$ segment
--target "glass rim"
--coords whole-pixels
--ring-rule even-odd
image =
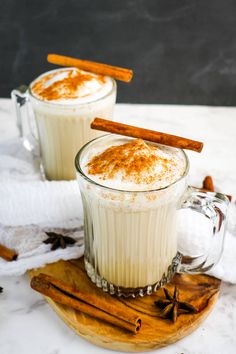
[[[89,182],[107,191],[117,192],[130,193],[145,193],[156,192],[168,189],[170,187],[176,184],[186,177],[189,171],[189,160],[187,155],[183,149],[177,148],[177,149],[181,151],[184,157],[186,164],[185,170],[183,174],[183,175],[173,182],[164,187],[154,189],[146,190],[126,190],[114,188],[102,185],[95,181],[89,178],[83,171],[80,165],[80,159],[83,152],[89,145],[96,141],[104,139],[104,138],[113,136],[116,137],[120,137],[134,139],[136,138],[113,134],[106,134],[104,135],[96,138],[83,145],[78,152],[75,157],[75,164],[76,172],[80,174],[80,176],[88,182]],[[161,144],[155,143],[150,141],[144,140],[145,141],[151,144],[156,145],[163,145]]]
[[[113,77],[108,77],[111,79],[112,83],[112,85],[111,90],[110,90],[104,95],[103,96],[91,101],[87,102],[75,103],[67,104],[55,102],[46,101],[40,98],[39,98],[32,92],[31,87],[33,83],[37,81],[40,77],[42,77],[47,74],[58,71],[63,70],[72,69],[76,69],[76,67],[65,67],[63,68],[59,68],[51,70],[41,74],[30,83],[28,87],[28,92],[31,97],[37,101],[38,101],[43,104],[47,105],[51,105],[64,108],[68,107],[68,108],[86,105],[95,103],[104,99],[110,95],[114,92],[117,86],[115,79],[111,78]]]

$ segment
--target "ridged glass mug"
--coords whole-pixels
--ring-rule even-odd
[[[174,272],[199,273],[208,271],[219,259],[222,252],[228,202],[227,198],[219,193],[206,193],[194,188],[187,186],[187,179],[189,168],[189,162],[185,152],[181,150],[182,155],[185,162],[185,171],[182,177],[165,188],[147,191],[125,191],[103,186],[90,179],[82,170],[81,161],[90,149],[96,148],[100,145],[109,147],[120,137],[110,134],[98,138],[83,146],[76,156],[75,163],[80,190],[82,198],[84,214],[85,252],[84,256],[85,266],[88,275],[95,284],[111,294],[131,296],[150,294],[171,280]],[[189,208],[202,214],[212,222],[212,234],[210,248],[202,253],[187,255],[178,251],[177,228],[177,211],[181,208]],[[124,138],[129,142],[131,138]]]
[[[89,141],[98,136],[102,136],[100,132],[90,129],[90,123],[97,115],[111,120],[113,116],[113,111],[116,99],[116,82],[112,79],[112,86],[110,91],[100,98],[87,103],[63,104],[59,103],[44,101],[36,97],[31,90],[32,84],[41,77],[65,69],[56,69],[43,74],[33,81],[28,87],[24,86],[12,91],[11,95],[14,102],[16,110],[17,124],[24,146],[33,153],[40,156],[42,171],[46,178],[50,180],[67,180],[74,179],[76,176],[74,165],[74,158],[79,148]]]

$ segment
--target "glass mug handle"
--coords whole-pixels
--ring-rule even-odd
[[[22,138],[24,147],[29,151],[33,153],[37,157],[39,154],[38,147],[38,143],[37,130],[33,126],[34,120],[32,116],[31,118],[28,102],[29,104],[28,86],[23,85],[18,88],[13,90],[11,93],[11,97],[14,104],[16,116],[16,123],[19,130],[20,136]],[[32,115],[33,117],[33,112]]]
[[[212,222],[212,233],[210,247],[205,253],[199,255],[191,256],[180,253],[182,259],[179,267],[178,272],[194,274],[206,272],[212,268],[219,260],[223,250],[224,238],[226,226],[226,222],[227,210],[229,202],[227,197],[220,193],[204,192],[196,188],[188,187],[185,197],[180,209],[190,209],[202,214]]]

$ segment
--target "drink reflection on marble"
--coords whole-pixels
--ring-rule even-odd
[[[38,130],[40,148],[42,161],[45,174],[48,179],[54,180],[71,179],[75,178],[74,158],[79,148],[87,142],[102,134],[98,132],[91,130],[90,125],[95,116],[104,116],[112,120],[113,109],[116,98],[116,82],[111,78],[90,73],[74,68],[64,68],[51,71],[39,76],[36,80],[31,83],[29,91]]]
[[[135,139],[120,137],[113,135],[109,135],[94,140],[81,149],[76,158],[77,173],[83,202],[85,218],[85,264],[88,274],[96,284],[113,293],[120,293],[114,288],[119,287],[128,289],[143,288],[149,286],[151,293],[154,284],[161,280],[164,274],[167,276],[170,266],[177,253],[177,233],[176,228],[177,208],[186,189],[186,177],[188,166],[187,157],[182,150],[155,144],[147,143],[140,139]]]

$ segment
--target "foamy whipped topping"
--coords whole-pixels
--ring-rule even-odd
[[[91,147],[84,155],[81,162],[81,167],[86,176],[101,185],[119,190],[134,191],[145,191],[163,188],[178,180],[185,173],[186,167],[186,160],[182,150],[160,145],[153,145],[140,139],[120,138],[110,142],[110,147],[99,144]]]
[[[112,90],[113,84],[113,80],[109,77],[86,72],[77,68],[66,68],[64,69],[57,69],[43,74],[33,81],[30,87],[32,94],[37,98],[44,101],[62,104],[67,104],[86,103],[94,101],[107,95]]]

